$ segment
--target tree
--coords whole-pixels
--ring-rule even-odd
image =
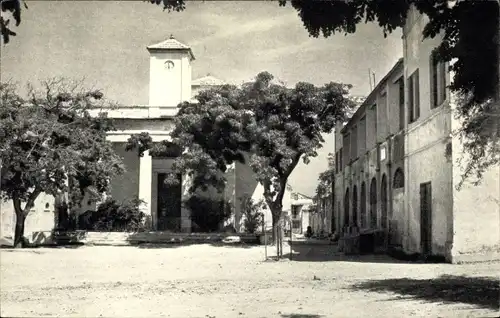
[[[345,119],[345,113],[355,105],[347,97],[351,85],[337,83],[329,83],[320,88],[308,83],[299,83],[293,88],[288,88],[273,81],[273,76],[265,71],[257,75],[255,81],[244,84],[240,87],[228,85],[201,92],[197,97],[198,103],[183,103],[174,119],[175,125],[172,134],[172,142],[165,142],[153,145],[149,136],[144,133],[133,136],[129,139],[128,149],[140,149],[139,154],[148,149],[158,152],[163,151],[173,143],[182,149],[182,154],[174,160],[172,176],[183,174],[189,175],[193,180],[190,190],[212,186],[223,192],[225,181],[223,173],[229,165],[235,162],[247,163],[252,169],[257,180],[264,188],[264,199],[272,214],[273,240],[276,241],[276,231],[282,215],[282,200],[285,193],[288,178],[301,159],[307,164],[311,157],[315,157],[324,140],[321,134],[330,132],[336,123]],[[177,182],[175,177],[166,179],[169,182]]]
[[[318,177],[318,184],[316,188],[316,192],[313,199],[314,205],[313,210],[318,213],[324,217],[327,209],[325,200],[331,200],[330,203],[333,209],[333,203],[334,181],[335,177],[334,160],[334,154],[330,153],[328,155],[329,166],[328,169],[320,173]]]
[[[24,241],[24,225],[26,217],[40,193],[45,193],[55,196],[68,191],[72,206],[80,203],[85,193],[91,194],[90,200],[97,200],[109,187],[109,178],[124,171],[121,158],[116,155],[111,145],[106,139],[106,132],[112,129],[112,124],[103,114],[98,117],[90,117],[89,110],[106,103],[101,92],[90,90],[81,90],[78,83],[72,84],[67,81],[54,79],[43,83],[44,90],[30,89],[27,99],[21,98],[12,84],[0,84],[0,152],[2,160],[1,187],[1,197],[5,200],[12,200],[16,217],[14,246],[22,246]]]
[[[315,196],[319,199],[329,195],[331,194],[333,190],[332,186],[334,182],[335,174],[334,166],[330,164],[327,170],[326,170],[321,173],[320,174],[318,178],[318,183]],[[328,157],[328,158],[330,162],[334,161],[333,154],[329,152]]]

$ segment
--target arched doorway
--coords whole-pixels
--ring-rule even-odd
[[[360,203],[360,222],[361,228],[367,227],[366,226],[367,223],[366,218],[366,185],[364,181],[361,186]]]
[[[393,183],[393,188],[396,189],[403,188],[404,186],[404,174],[401,168],[397,168],[394,174]]]
[[[387,179],[385,174],[383,174],[381,184],[381,225],[383,229],[387,229],[388,227],[388,212],[387,183]]]
[[[352,199],[353,204],[352,209],[352,218],[354,226],[358,226],[358,212],[357,210],[358,206],[357,187],[358,186],[354,186],[353,188]]]
[[[376,179],[375,177],[371,179],[370,190],[370,227],[372,228],[376,228],[377,226],[377,194]]]
[[[349,188],[347,188],[344,199],[344,226],[348,226],[349,224],[349,206],[350,208],[349,200],[350,202],[349,193]]]
[[[403,170],[399,166],[395,171],[393,176],[392,183],[391,195],[390,218],[395,221],[390,223],[390,232],[389,243],[394,246],[399,246],[403,245],[402,228],[405,225],[400,221],[405,219],[405,200],[404,185],[405,183]]]

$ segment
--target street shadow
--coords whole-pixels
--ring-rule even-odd
[[[403,296],[396,299],[412,300],[411,299],[430,302],[449,303],[463,303],[473,305],[479,307],[498,310],[500,305],[500,293],[499,280],[494,277],[472,277],[462,276],[444,275],[437,278],[431,279],[413,279],[407,278],[376,280],[372,280],[351,286],[349,289],[359,291],[366,291],[382,293],[391,292]]]
[[[20,248],[16,248],[12,246],[2,246],[1,245],[0,250],[5,251],[27,251],[41,249],[75,249],[80,248],[85,246],[85,244],[81,243],[73,243],[69,244],[65,244],[57,245],[53,244],[49,245],[35,245],[31,244],[27,246]]]
[[[283,258],[291,259],[291,261],[302,262],[350,262],[373,263],[409,264],[418,264],[409,260],[396,259],[384,254],[351,255],[340,252],[339,253],[337,245],[319,245],[297,244],[292,243],[292,248],[293,253],[290,253],[290,247],[285,247],[284,250]]]
[[[313,314],[281,314],[281,317],[286,318],[319,318],[324,317],[323,315]]]

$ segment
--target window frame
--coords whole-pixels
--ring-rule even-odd
[[[408,95],[409,122],[410,124],[416,122],[420,116],[420,96],[419,73],[419,69],[417,68],[408,78]]]
[[[430,66],[429,73],[431,94],[430,95],[431,109],[437,108],[443,105],[447,99],[446,73],[446,63],[442,61],[437,58],[437,55],[434,51],[430,56]]]
[[[399,88],[398,86],[399,96],[399,130],[403,130],[405,127],[405,99],[406,101],[405,94],[405,89],[406,87],[405,83],[404,76],[401,76],[397,81]]]

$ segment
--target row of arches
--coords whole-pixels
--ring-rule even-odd
[[[373,177],[370,182],[369,189],[369,206],[367,212],[367,190],[366,183],[363,181],[361,185],[359,200],[359,205],[358,202],[358,190],[357,185],[354,185],[350,194],[350,188],[347,188],[344,197],[344,225],[347,226],[354,224],[362,228],[377,228],[377,210],[378,196],[377,181],[376,177]],[[387,228],[389,219],[388,188],[387,176],[383,173],[380,184],[381,216],[381,224],[382,228]],[[404,175],[400,167],[395,172],[393,180],[393,189],[404,188]],[[352,204],[352,214],[348,213],[351,211],[351,202]],[[359,206],[359,219],[358,216],[358,204]]]

